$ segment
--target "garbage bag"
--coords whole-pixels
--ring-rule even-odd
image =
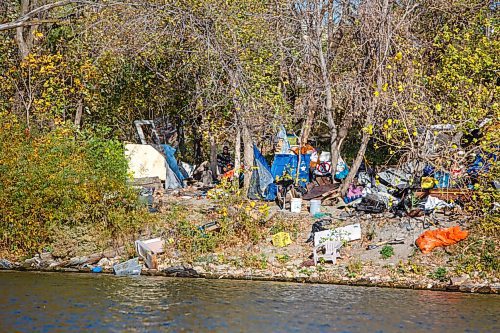
[[[385,184],[393,187],[399,189],[403,189],[409,187],[411,183],[412,179],[411,174],[406,173],[403,171],[391,168],[377,174],[381,182]]]
[[[427,211],[431,211],[436,209],[453,208],[455,204],[445,202],[445,201],[435,197],[429,195],[426,200],[424,204],[424,209]]]
[[[435,247],[447,246],[455,244],[460,241],[468,237],[468,231],[462,229],[458,226],[448,228],[433,230],[429,230],[420,235],[416,241],[416,244],[424,254],[431,252]]]

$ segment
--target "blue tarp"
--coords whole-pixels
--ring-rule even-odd
[[[268,164],[266,160],[255,144],[253,147],[254,151],[254,160],[255,168],[252,173],[252,178],[248,195],[252,199],[260,199],[264,198],[267,199],[266,195],[269,185],[273,183],[273,178],[271,174],[271,169]]]
[[[271,173],[274,180],[277,177],[282,177],[286,173],[292,176],[293,180],[296,176],[298,160],[298,155],[292,154],[276,154],[271,168]],[[304,153],[301,157],[301,162],[299,168],[299,184],[303,186],[310,182],[309,175],[310,155]]]
[[[179,168],[176,160],[174,155],[176,151],[176,149],[166,144],[160,144],[163,149],[166,157],[166,161],[171,170],[172,170],[180,182],[182,182],[185,178],[182,174]]]
[[[274,181],[278,177],[282,177],[286,173],[292,176],[293,179],[295,179],[297,173],[298,155],[292,154],[276,154],[273,163],[271,167],[271,173]],[[301,155],[301,162],[299,168],[299,184],[305,187],[310,181],[309,175],[310,155],[306,154]],[[268,190],[266,193],[266,200],[274,200],[276,197],[277,189],[275,184],[268,185]]]

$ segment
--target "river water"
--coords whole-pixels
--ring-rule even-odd
[[[117,277],[106,275],[47,273],[0,272],[0,332],[234,332],[474,332],[500,332],[500,296],[342,286],[220,280],[184,279],[157,277]]]

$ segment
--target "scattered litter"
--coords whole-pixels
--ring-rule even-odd
[[[198,227],[199,230],[205,233],[206,232],[210,232],[219,230],[220,228],[219,224],[215,221],[211,221],[213,222],[210,222]]]
[[[283,247],[287,246],[292,243],[290,236],[290,234],[285,232],[279,232],[272,236],[272,242],[274,246],[279,247]]]
[[[102,267],[98,266],[94,267],[93,267],[91,271],[93,273],[101,273],[103,271]]]
[[[292,198],[291,201],[290,211],[293,213],[299,213],[301,212],[302,200],[301,198]]]
[[[314,235],[314,243],[315,247],[327,241],[341,241],[339,242],[347,241],[347,242],[361,239],[361,227],[359,223],[350,225],[341,227],[331,230],[327,230],[316,232]]]
[[[411,183],[411,178],[412,180],[411,174],[406,173],[403,171],[392,168],[386,170],[377,174],[380,181],[386,184],[398,189],[402,189],[408,187]]]
[[[375,249],[383,245],[389,245],[404,244],[404,238],[395,238],[395,239],[387,241],[384,241],[373,244],[368,245],[367,250],[370,250]]]
[[[358,203],[355,207],[357,211],[362,211],[366,213],[379,213],[383,212],[386,208],[385,202],[382,200],[376,195],[372,194],[369,194],[362,198],[360,203]]]
[[[362,197],[363,193],[363,187],[359,186],[355,186],[354,184],[351,184],[349,187],[347,194],[343,199],[345,203],[349,203],[354,201]]]
[[[0,269],[11,269],[13,266],[11,262],[5,259],[0,259]]]
[[[321,219],[323,218],[331,216],[329,215],[331,214],[320,212],[316,213],[313,216],[314,219]]]
[[[433,177],[422,177],[421,182],[421,188],[424,189],[430,189],[434,188],[437,182]]]
[[[134,258],[125,262],[114,265],[113,268],[115,275],[120,276],[127,276],[140,275],[141,273],[142,267],[139,262],[139,258]]]
[[[311,200],[310,203],[310,214],[314,216],[318,214],[321,214],[321,200]]]
[[[327,241],[315,247],[313,251],[313,259],[316,266],[318,262],[321,258],[325,261],[332,261],[333,264],[337,263],[336,262],[336,260],[339,256],[338,252],[342,245],[342,242],[338,241]],[[319,254],[319,252],[323,247],[325,252],[324,254]]]
[[[310,242],[314,240],[314,236],[316,232],[327,230],[325,227],[326,226],[331,224],[332,220],[330,218],[326,218],[321,220],[320,220],[313,223],[311,232],[309,237],[306,241],[306,243]]]
[[[453,206],[455,205],[446,203],[445,201],[429,195],[426,202],[425,201],[424,207],[426,211],[429,211],[437,209],[450,208],[455,207]]]
[[[164,253],[164,242],[162,238],[154,238],[156,239],[145,240],[147,241],[135,240],[135,246],[137,254],[143,259],[147,267],[151,269],[157,269],[158,265],[157,258],[157,254]]]
[[[416,241],[416,244],[424,254],[431,252],[435,247],[447,246],[455,244],[460,241],[468,237],[468,231],[462,229],[458,226],[448,228],[433,230],[429,230],[420,235]]]

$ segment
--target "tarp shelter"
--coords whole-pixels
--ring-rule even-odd
[[[151,145],[133,144],[125,144],[125,155],[128,160],[128,168],[135,178],[158,177],[160,180],[165,181],[167,176],[167,170],[164,156]]]
[[[174,189],[183,187],[182,181],[186,178],[182,174],[180,170],[174,155],[176,149],[166,144],[162,144],[161,146],[164,152],[165,156],[165,160],[167,167],[167,176],[165,184],[165,189]]]
[[[297,173],[298,155],[292,154],[276,154],[273,163],[271,167],[271,173],[273,180],[275,180],[282,177],[286,174],[290,175],[295,180]],[[309,173],[310,157],[309,153],[301,155],[301,159],[299,167],[299,185],[303,186],[305,187],[310,181]],[[265,195],[266,200],[275,200],[277,193],[277,189],[275,184],[268,185],[268,189]]]
[[[255,145],[253,146],[254,152],[254,169],[253,169],[250,183],[250,187],[248,193],[248,198],[257,200],[265,198],[268,190],[269,185],[273,184],[273,177],[271,173],[271,169],[268,164],[266,160],[257,147]]]

